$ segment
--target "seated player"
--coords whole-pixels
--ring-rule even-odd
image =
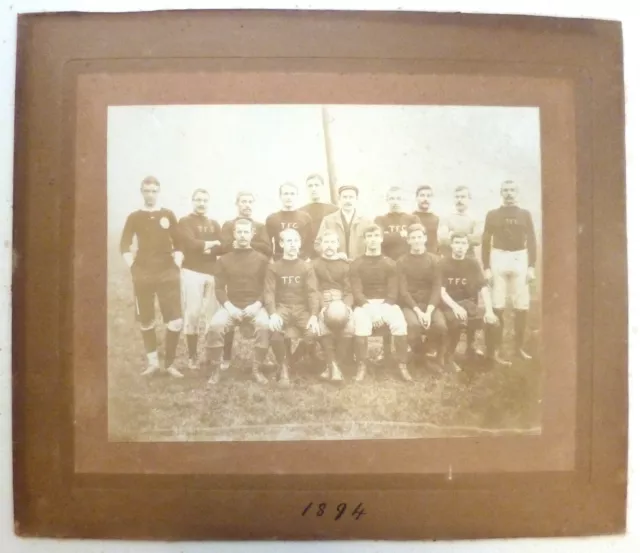
[[[474,347],[476,334],[482,325],[483,319],[487,326],[485,330],[485,338],[487,345],[487,357],[492,360],[494,351],[494,345],[493,333],[490,327],[495,326],[498,320],[493,311],[490,292],[478,261],[467,256],[470,243],[468,236],[462,233],[454,233],[451,237],[451,256],[442,259],[440,266],[442,285],[441,293],[443,303],[447,306],[443,309],[448,329],[448,339],[446,361],[447,368],[452,371],[461,371],[453,358],[463,329],[466,329],[467,339],[466,357],[471,360],[479,356]],[[484,318],[478,306],[479,294],[484,302]]]
[[[291,351],[291,339],[300,336],[310,347],[319,333],[318,323],[319,301],[315,272],[312,264],[299,258],[299,254],[302,243],[301,237],[297,230],[289,228],[281,232],[279,246],[282,251],[282,258],[268,266],[265,279],[264,292],[265,306],[270,317],[271,344],[280,372],[279,385],[290,386],[289,367],[295,360]]]
[[[321,256],[313,261],[318,287],[322,297],[323,307],[319,317],[319,331],[321,344],[325,355],[326,369],[321,375],[322,378],[329,378],[333,381],[343,381],[342,373],[336,361],[336,349],[339,359],[345,359],[349,345],[354,333],[354,326],[352,314],[349,318],[345,327],[338,335],[334,335],[325,324],[324,316],[326,309],[332,302],[342,301],[350,311],[354,303],[351,291],[350,272],[349,262],[338,256],[339,240],[337,233],[330,231],[325,231],[320,238]]]
[[[351,281],[355,307],[354,316],[356,357],[358,364],[356,381],[362,381],[366,375],[366,362],[368,351],[368,339],[372,334],[374,329],[387,326],[393,338],[400,373],[403,379],[408,381],[413,380],[407,369],[408,346],[407,339],[407,325],[401,309],[397,304],[398,294],[398,285],[397,270],[395,262],[381,253],[383,234],[379,226],[372,225],[364,229],[366,247],[365,254],[351,263]]]
[[[410,225],[407,230],[408,235],[407,239],[410,249],[409,253],[401,257],[397,263],[399,286],[399,298],[408,327],[408,340],[416,362],[424,352],[424,346],[422,338],[425,334],[434,343],[438,364],[444,365],[446,325],[443,314],[439,307],[442,287],[439,267],[440,259],[437,255],[426,251],[426,229],[419,223]]]
[[[234,249],[218,258],[215,286],[216,296],[221,306],[212,318],[207,335],[207,361],[213,367],[209,383],[214,384],[218,382],[224,343],[224,337],[228,330],[240,325],[252,325],[254,330],[254,354],[252,372],[254,379],[263,385],[268,382],[260,370],[269,346],[269,317],[263,306],[263,286],[267,268],[269,262],[268,258],[251,247],[251,241],[254,234],[253,221],[246,219],[237,219],[234,224]]]

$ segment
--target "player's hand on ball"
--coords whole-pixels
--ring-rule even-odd
[[[492,284],[493,277],[491,269],[488,268],[484,270],[484,277],[488,284]]]
[[[455,315],[457,319],[465,321],[467,320],[467,313],[465,309],[459,305],[456,305],[453,309],[454,315]]]
[[[494,325],[498,324],[498,319],[494,312],[492,311],[486,311],[484,315],[484,321],[485,323],[490,325]]]
[[[527,271],[527,283],[529,283],[535,280],[536,279],[535,270],[533,267],[529,267]]]
[[[279,314],[275,313],[270,316],[270,321],[269,325],[271,331],[278,332],[282,331],[283,325],[283,321],[282,317]]]
[[[310,317],[307,325],[307,329],[312,333],[316,335],[319,335],[320,331],[318,319],[318,317],[314,315]]]

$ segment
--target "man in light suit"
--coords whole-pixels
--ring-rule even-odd
[[[364,237],[364,229],[373,224],[371,220],[359,214],[356,209],[359,193],[358,187],[351,185],[342,185],[338,191],[339,210],[324,217],[320,226],[315,242],[316,251],[320,251],[322,236],[328,231],[335,232],[339,239],[339,247],[338,252],[341,258],[351,261],[358,257],[364,255],[366,249]]]

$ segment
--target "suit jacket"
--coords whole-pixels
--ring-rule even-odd
[[[328,230],[336,232],[339,238],[339,252],[347,253],[348,259],[352,260],[365,254],[364,228],[374,224],[372,220],[360,215],[356,212],[352,221],[349,239],[349,244],[346,243],[346,234],[342,218],[341,209],[324,217],[320,226],[315,242],[315,247],[318,252],[320,251],[321,238],[323,233]]]

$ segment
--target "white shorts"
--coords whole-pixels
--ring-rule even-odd
[[[527,281],[528,263],[528,250],[510,251],[492,249],[490,256],[490,266],[493,278],[492,289],[492,299],[493,307],[497,309],[504,309],[509,298],[513,308],[525,310],[529,308],[530,298],[529,285]]]
[[[187,269],[182,269],[181,281],[182,295],[182,303],[184,322],[184,334],[197,334],[199,329],[200,321],[204,317],[207,329],[214,314],[218,309],[219,305],[215,295],[215,280],[213,276],[208,274],[194,271]]]
[[[388,327],[392,336],[407,336],[407,324],[401,309],[398,305],[392,305],[385,303],[383,299],[370,299],[364,306],[355,308],[353,315],[356,336],[365,337],[371,336],[373,332],[373,325],[372,321],[375,315],[379,315],[382,319],[384,324]]]

